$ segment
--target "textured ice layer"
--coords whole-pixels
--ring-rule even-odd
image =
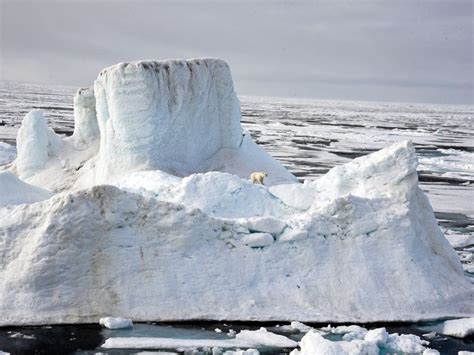
[[[204,162],[223,148],[237,149],[242,141],[242,129],[240,125],[240,105],[234,90],[229,67],[225,62],[217,59],[197,59],[191,60],[147,61],[119,64],[103,70],[95,82],[94,88],[97,102],[97,114],[101,136],[101,143],[98,164],[98,178],[103,179],[125,171],[158,169],[182,176],[200,170]]]
[[[215,195],[205,193],[211,184],[202,176],[190,177],[187,183],[180,179],[168,178],[170,188],[190,187],[185,194],[173,201],[160,201],[160,195],[143,188],[143,195],[124,191],[112,186],[99,186],[80,191],[61,193],[44,202],[1,209],[0,230],[1,261],[0,276],[0,325],[94,322],[101,317],[114,313],[138,321],[209,319],[228,320],[283,320],[359,322],[432,319],[446,317],[472,316],[474,287],[465,277],[457,256],[439,229],[426,197],[417,185],[415,152],[411,144],[404,142],[356,160],[329,173],[328,177],[306,186],[314,199],[309,208],[304,211],[269,209],[263,221],[254,218],[218,218]],[[224,201],[240,190],[244,197],[253,186],[247,182],[229,179],[229,174],[214,173],[212,180]],[[304,235],[289,241],[280,239],[290,229]],[[263,228],[268,230],[264,244],[249,245],[249,238],[261,241]],[[188,206],[186,201],[197,201],[200,195],[203,210]],[[335,198],[321,193],[326,187]],[[275,207],[285,202],[274,197]],[[219,185],[219,174],[225,183]],[[245,207],[236,207],[236,214]]]
[[[100,137],[96,114],[96,102],[93,88],[80,88],[74,96],[74,117],[75,127],[73,137],[76,148],[83,149],[92,145],[93,144],[98,144]]]
[[[303,337],[299,344],[301,350],[295,349],[289,355],[308,355],[323,354],[346,355],[362,354],[366,355],[391,354],[408,354],[439,355],[439,351],[427,348],[428,342],[421,339],[418,336],[409,334],[389,334],[384,327],[370,330],[356,326],[342,326],[335,328],[326,328],[329,334],[343,334],[342,341],[332,341],[322,336],[327,332],[311,330]]]

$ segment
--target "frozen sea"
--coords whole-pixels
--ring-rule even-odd
[[[333,167],[402,140],[412,140],[417,150],[420,164],[418,170],[421,188],[427,193],[441,227],[456,249],[465,269],[466,276],[474,279],[474,107],[418,104],[359,102],[249,97],[241,97],[242,125],[253,137],[261,145],[301,180],[316,179]],[[73,95],[77,88],[69,87],[8,82],[0,82],[0,141],[14,145],[17,131],[25,114],[32,108],[43,109],[50,125],[58,134],[69,135],[73,133]],[[13,349],[19,353],[33,353],[35,349],[44,353],[67,353],[82,350],[94,353],[107,337],[115,335],[114,331],[102,330],[96,325],[84,326],[61,326],[42,328],[0,328],[0,350]],[[442,337],[432,341],[431,347],[437,348],[444,353],[454,353],[458,350],[474,350],[473,339],[463,341]],[[202,332],[211,333],[218,324],[175,324],[171,329],[176,337],[196,336]],[[169,325],[162,326],[147,324],[132,330],[144,336],[169,332]],[[416,333],[417,325],[409,324],[384,325],[399,332]],[[221,328],[230,327],[237,329],[244,327],[253,329],[261,326],[236,324],[225,326],[221,324]],[[11,338],[16,332],[33,336]],[[267,353],[275,353],[274,349],[260,349]]]

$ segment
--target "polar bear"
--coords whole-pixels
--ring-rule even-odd
[[[250,174],[250,179],[255,185],[255,183],[264,184],[264,178],[268,176],[266,172],[254,172]]]

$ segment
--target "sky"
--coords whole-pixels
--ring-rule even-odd
[[[157,1],[149,0],[0,0],[0,80],[7,80],[78,86],[91,86],[101,68],[120,62],[145,59],[216,57],[226,60],[231,68],[237,93],[243,95],[315,98],[326,99],[438,103],[445,104],[474,104],[474,24],[473,0],[315,0],[311,1],[181,0]]]

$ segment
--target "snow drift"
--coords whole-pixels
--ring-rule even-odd
[[[27,116],[18,137],[18,157],[10,170],[29,183],[60,192],[51,197],[41,189],[35,199],[0,208],[0,325],[93,322],[112,313],[137,321],[209,319],[224,320],[284,320],[357,322],[415,320],[474,315],[473,286],[464,276],[460,261],[438,227],[427,198],[418,186],[415,151],[410,142],[403,142],[335,168],[319,180],[299,184],[291,174],[252,141],[248,134],[241,134],[239,109],[228,66],[220,60],[201,59],[186,61],[144,62],[122,64],[103,70],[92,89],[78,91],[75,100],[76,131],[72,137],[62,138],[47,128],[43,115],[36,111]],[[266,170],[270,187],[252,185],[247,178],[253,170]],[[33,188],[5,175],[15,188],[30,193]]]

